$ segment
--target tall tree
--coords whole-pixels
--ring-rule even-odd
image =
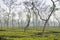
[[[3,3],[8,7],[9,11],[8,15],[6,16],[8,16],[7,21],[8,21],[7,24],[7,28],[9,25],[9,19],[11,12],[12,14],[12,9],[15,7],[13,6],[17,4],[16,3],[15,4],[16,0],[10,0],[6,1],[8,0],[3,0]]]
[[[9,26],[9,22],[8,24],[9,20],[9,16],[11,12],[11,6],[13,5],[13,1],[12,0],[8,0],[7,2],[7,0],[3,0],[4,4],[9,8],[8,18],[7,21],[8,19],[7,26]]]

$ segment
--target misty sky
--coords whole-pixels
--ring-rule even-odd
[[[17,13],[21,12],[23,14],[21,14],[23,18],[23,20],[26,20],[26,13],[23,13],[24,8],[25,8],[23,4],[22,3],[19,7],[15,6],[15,9],[11,10],[16,13],[15,19],[18,19],[18,17]],[[4,9],[8,12],[9,12],[9,11],[8,7],[4,4],[2,0],[0,0],[0,7]],[[60,10],[59,10],[55,12],[57,18],[59,18],[60,18]],[[46,0],[46,5],[52,5],[51,1],[50,0]],[[25,1],[30,1],[28,0],[22,0],[24,1],[20,0],[17,0],[16,4],[17,2],[17,4],[21,3]],[[52,20],[50,21],[54,21],[53,18],[54,20],[53,14],[50,19]],[[57,8],[60,8],[60,6],[57,2],[56,5],[57,3]],[[9,0],[7,0],[7,1],[8,1]],[[1,10],[1,9],[0,8],[0,10]],[[56,20],[55,19],[55,21],[56,21]],[[59,19],[59,20],[60,20],[60,19]]]

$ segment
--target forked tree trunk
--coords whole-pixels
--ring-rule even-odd
[[[48,22],[53,13],[55,9],[55,4],[53,0],[50,1],[53,3],[53,8],[49,16],[48,17],[48,18],[45,22],[42,32],[42,34],[43,34],[46,27],[46,25]]]

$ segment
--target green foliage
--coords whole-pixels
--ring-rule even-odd
[[[2,30],[6,30],[4,31],[0,31],[0,37],[6,38],[8,40],[60,40],[60,27],[46,27],[45,32],[47,32],[43,34],[43,36],[40,34],[38,33],[41,33],[42,29],[42,27],[36,27],[38,28],[33,27],[29,27],[26,32],[24,32],[24,28],[22,27],[18,28],[16,27],[14,28],[7,28],[9,29],[5,28],[0,29]],[[57,33],[54,33],[55,32]]]

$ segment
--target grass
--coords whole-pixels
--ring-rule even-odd
[[[3,31],[0,31],[0,37],[2,37],[5,38],[6,40],[60,40],[60,27],[46,27],[45,31],[43,35],[40,34],[42,32],[42,27],[37,27],[37,28],[36,27],[29,27],[26,32],[24,32],[24,28],[20,27],[20,28],[14,27],[14,28],[8,28],[8,29],[7,28],[2,28],[2,29],[0,29],[0,30],[3,30]],[[5,30],[5,31],[4,31]]]

